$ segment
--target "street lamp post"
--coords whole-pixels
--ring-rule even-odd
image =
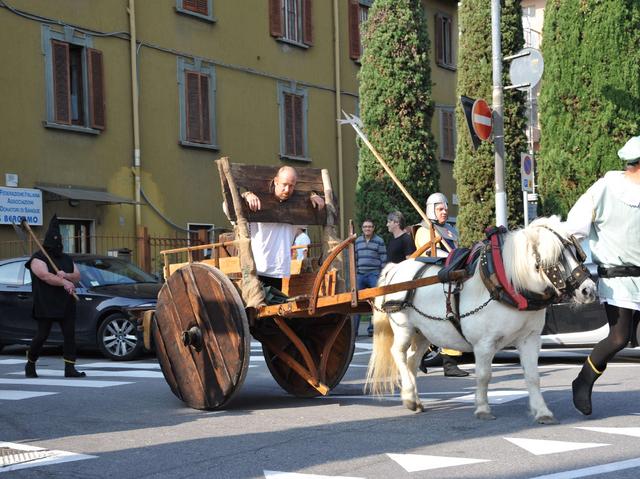
[[[502,84],[502,68],[501,35],[500,25],[501,21],[501,9],[500,0],[492,0],[491,7],[492,33],[492,54],[493,76],[493,122],[495,157],[495,202],[496,226],[507,226],[507,200],[505,188],[504,147],[503,91]]]

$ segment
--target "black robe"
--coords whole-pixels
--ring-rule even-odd
[[[63,319],[69,317],[73,317],[75,313],[75,301],[72,295],[66,292],[62,286],[53,286],[43,281],[34,274],[31,270],[31,262],[34,258],[45,262],[50,273],[56,274],[43,253],[37,250],[24,266],[30,270],[32,280],[33,302],[32,316],[36,319],[46,318],[53,319]],[[74,269],[74,264],[72,258],[65,254],[51,256],[58,269],[68,273],[73,273]]]

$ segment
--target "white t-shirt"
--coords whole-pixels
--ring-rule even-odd
[[[259,275],[276,278],[281,278],[290,276],[291,266],[291,247],[293,243],[295,235],[295,229],[294,225],[279,223],[250,223],[251,244],[253,256],[256,264],[256,268]]]

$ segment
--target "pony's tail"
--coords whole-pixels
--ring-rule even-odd
[[[398,370],[391,354],[391,347],[393,343],[393,332],[391,328],[389,316],[385,313],[375,309],[372,319],[374,327],[373,346],[372,354],[369,363],[365,384],[365,393],[369,393],[379,396],[386,394],[392,394],[396,386],[400,386]]]

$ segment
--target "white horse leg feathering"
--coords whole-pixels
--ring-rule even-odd
[[[404,300],[404,293],[396,293],[375,299],[373,350],[367,374],[366,388],[374,394],[392,393],[399,384],[403,403],[408,408],[415,411],[423,411],[416,385],[416,373],[419,360],[429,343],[462,351],[473,351],[476,359],[476,408],[474,414],[481,419],[493,419],[487,396],[493,358],[496,352],[504,347],[515,346],[519,352],[529,395],[529,406],[537,422],[546,424],[556,422],[541,394],[537,364],[545,313],[544,309],[522,311],[494,300],[480,308],[490,297],[477,268],[472,277],[465,282],[460,296],[461,334],[450,321],[445,320],[446,302],[441,283],[416,289],[411,305],[387,315],[381,309],[386,300]],[[576,303],[592,302],[595,298],[595,284],[590,278],[578,275],[575,270],[581,263],[571,237],[564,232],[558,217],[536,219],[528,228],[505,234],[503,252],[505,276],[516,291],[541,294],[550,288],[557,294],[570,294]],[[378,285],[382,286],[412,280],[422,263],[415,260],[407,260],[397,265],[389,265],[382,273]],[[552,270],[563,278],[562,286],[549,280],[545,272]],[[422,275],[429,276],[436,274],[440,267],[434,265]]]

